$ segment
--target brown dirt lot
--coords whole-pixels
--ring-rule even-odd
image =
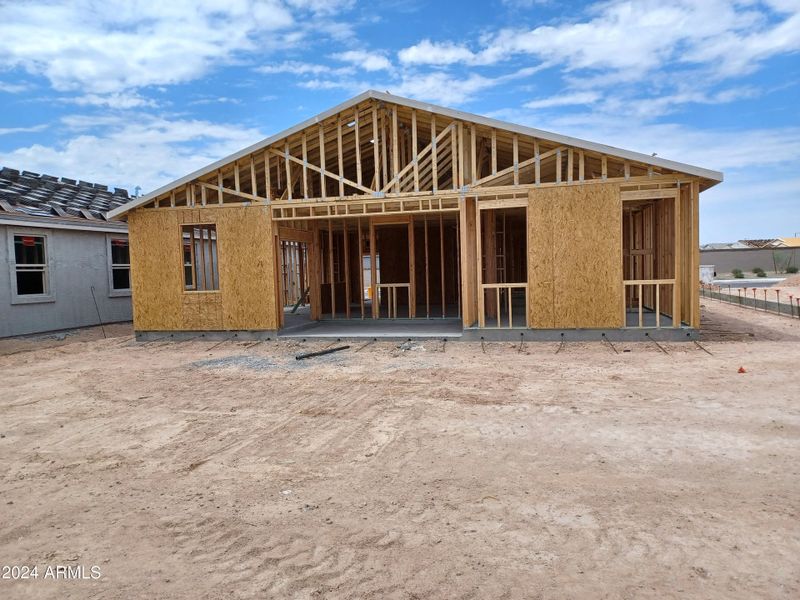
[[[202,342],[136,344],[129,336],[64,342],[43,349],[0,342],[0,494],[0,564],[39,566],[39,580],[0,581],[2,598],[599,598],[797,598],[800,594],[800,419],[798,396],[800,322],[706,301],[703,349],[691,344],[635,344],[576,343],[519,345],[430,343],[404,351],[386,342],[298,363],[293,353],[326,344]],[[46,565],[99,565],[102,575],[97,581],[42,580]]]

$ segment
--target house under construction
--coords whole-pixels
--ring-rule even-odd
[[[111,211],[108,216],[128,219],[135,328],[140,338],[179,334],[273,338],[277,335],[347,337],[461,337],[465,339],[632,339],[647,335],[662,339],[693,339],[699,327],[699,193],[723,180],[719,172],[504,122],[370,90],[330,110]]]

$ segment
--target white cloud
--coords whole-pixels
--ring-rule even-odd
[[[391,70],[392,65],[388,58],[378,51],[352,50],[334,54],[333,53],[332,58],[349,63],[370,72],[384,70]]]
[[[237,105],[242,103],[241,99],[224,96],[215,96],[213,97],[205,97],[190,101],[189,104],[194,105],[221,104],[235,104]],[[263,101],[266,98],[262,98]]]
[[[320,15],[329,15],[353,8],[355,4],[355,0],[287,0],[287,4],[292,7],[307,10]]]
[[[139,114],[135,118],[102,116],[98,117],[75,116],[63,119],[64,127],[75,134],[64,142],[51,145],[36,144],[0,154],[0,164],[56,175],[98,182],[131,190],[137,185],[149,191],[262,139],[264,135],[258,130],[200,120],[172,120]]]
[[[58,91],[80,91],[93,94],[108,94],[150,85],[166,85],[187,82],[202,76],[216,65],[234,63],[245,53],[282,49],[299,42],[312,31],[322,31],[331,36],[341,36],[352,30],[349,25],[342,26],[330,16],[351,6],[351,2],[289,0],[288,5],[276,0],[239,0],[223,3],[206,0],[170,0],[166,2],[111,0],[100,2],[93,0],[33,0],[4,4],[0,34],[0,63],[6,69],[21,69],[31,74],[45,76]]]
[[[67,101],[81,106],[97,106],[106,107],[114,109],[127,109],[149,107],[155,107],[159,104],[153,99],[145,98],[135,93],[111,93],[109,94],[89,94],[67,99]]]
[[[39,125],[26,127],[22,127],[0,128],[0,135],[7,135],[21,133],[25,133],[38,132],[44,130],[49,126],[46,124],[41,124]]]
[[[24,83],[18,84],[14,84],[6,82],[0,81],[0,92],[14,94],[23,92],[29,90],[29,85]]]
[[[409,65],[448,65],[457,63],[474,64],[477,59],[476,55],[465,46],[448,42],[438,43],[425,39],[417,44],[400,50],[397,55],[401,63]]]
[[[497,85],[497,81],[474,73],[464,77],[455,77],[442,72],[434,72],[423,75],[414,75],[404,78],[399,84],[387,87],[390,92],[403,96],[408,96],[445,105],[458,105],[463,103],[478,92]]]
[[[385,89],[398,95],[411,97],[439,104],[453,106],[463,104],[473,99],[480,92],[519,79],[531,76],[538,71],[541,67],[527,67],[508,74],[495,77],[488,77],[473,73],[465,75],[456,75],[441,71],[422,74],[412,71],[404,72],[400,80],[394,83],[371,85],[376,89]]]
[[[717,71],[721,77],[751,70],[762,60],[774,55],[798,51],[800,47],[800,10],[795,2],[788,0],[771,3],[773,10],[779,13],[768,18],[763,7],[750,3],[739,3],[722,0],[680,0],[669,3],[658,0],[612,0],[593,5],[584,19],[555,25],[540,26],[530,30],[508,29],[485,33],[480,39],[479,49],[473,50],[462,43],[422,41],[398,52],[401,63],[417,65],[492,65],[520,55],[533,57],[544,63],[561,66],[568,71],[585,69],[615,71],[631,80],[642,78],[650,71],[670,64],[701,65]]]
[[[542,98],[530,101],[524,104],[525,107],[531,109],[538,109],[569,106],[592,104],[598,101],[601,97],[599,93],[593,92],[573,92],[571,93],[566,93],[546,98]]]
[[[263,74],[272,74],[287,73],[295,75],[314,75],[335,74],[339,75],[352,73],[353,69],[349,67],[344,67],[336,69],[326,65],[302,62],[298,61],[285,61],[280,63],[265,65],[256,68],[255,71]]]

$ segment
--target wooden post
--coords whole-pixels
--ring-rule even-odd
[[[339,195],[340,197],[344,196],[344,184],[343,180],[344,174],[343,160],[341,119],[337,117],[337,141],[338,163],[339,187]],[[349,311],[349,304],[348,306],[348,313]]]
[[[399,172],[399,158],[398,135],[398,125],[397,110],[396,107],[392,109],[392,120],[391,124],[392,130],[392,170],[391,177],[395,178]],[[394,188],[395,192],[400,192],[399,183],[399,178],[395,183]]]
[[[491,174],[496,176],[497,172],[497,148],[496,129],[493,128],[491,131]]]
[[[320,167],[321,171],[320,175],[321,193],[321,197],[324,201],[327,195],[326,190],[326,177],[324,173],[326,169],[325,151],[324,128],[322,124],[319,125],[319,141],[320,163]]]
[[[438,156],[437,143],[436,120],[435,114],[431,114],[431,158],[432,180],[432,190],[435,194],[438,190],[438,179],[437,160]]]
[[[331,318],[335,320],[335,295],[334,272],[334,261],[333,238],[333,231],[331,219],[328,219],[328,251],[329,273],[330,294],[331,304]]]
[[[378,290],[377,285],[376,250],[376,236],[374,223],[371,218],[369,221],[370,247],[370,257],[371,279],[372,301],[372,314],[373,319],[377,319],[379,316],[379,304],[377,294]]]
[[[362,185],[362,172],[361,155],[360,132],[359,110],[357,106],[354,110],[355,114],[354,119],[355,147],[356,163],[356,181],[358,185]],[[363,298],[363,291],[362,296]]]
[[[266,197],[268,202],[271,202],[272,198],[271,193],[271,175],[270,170],[271,158],[268,152],[265,152],[264,155],[265,177]]]
[[[673,327],[680,327],[681,323],[681,313],[682,249],[680,234],[681,217],[680,182],[675,195],[674,208],[674,264],[673,306]]]
[[[286,178],[286,182],[287,196],[290,201],[292,200],[292,188],[291,169],[289,149],[288,140],[284,146],[285,162]]]
[[[382,187],[380,181],[380,160],[379,143],[378,124],[377,107],[373,106],[372,110],[373,132],[373,137],[372,141],[373,145],[374,175],[373,179],[375,191],[379,191]],[[373,297],[373,304],[375,299]]]
[[[387,133],[386,131],[387,127],[386,122],[386,110],[385,108],[381,111],[380,120],[381,124],[380,129],[381,156],[382,162],[381,166],[382,170],[383,180],[378,189],[380,189],[387,184],[390,179],[388,169]]]
[[[424,249],[425,271],[425,287],[426,309],[426,318],[430,319],[430,312],[429,267],[429,255],[428,232],[428,222],[427,215],[424,215]]]
[[[513,182],[514,186],[519,186],[519,144],[518,135],[514,133],[513,138],[513,165],[514,169],[513,174]]]
[[[350,303],[351,298],[350,289],[349,266],[349,242],[348,227],[347,225],[348,219],[342,219],[344,240],[343,238],[344,264],[345,287],[346,309],[346,318],[350,318]]]
[[[692,213],[691,234],[691,250],[693,257],[691,268],[692,277],[689,280],[691,286],[691,295],[692,313],[691,326],[697,329],[700,329],[700,306],[699,285],[697,281],[699,277],[700,256],[699,245],[699,181],[693,181],[691,184],[691,196],[690,201]]]
[[[477,179],[477,165],[476,128],[473,123],[470,128],[470,183],[474,184]]]
[[[413,164],[414,186],[414,191],[419,193],[420,189],[418,158],[418,145],[417,122],[416,110],[412,110],[412,158]]]
[[[567,182],[570,183],[573,181],[574,163],[574,153],[571,147],[567,151]]]
[[[560,148],[556,152],[556,182],[561,184],[562,178],[562,153]]]
[[[439,221],[440,253],[440,269],[441,291],[442,314],[442,318],[446,318],[446,302],[445,279],[445,269],[444,246],[444,237],[443,216],[441,212],[439,215]]]
[[[408,231],[409,257],[409,305],[408,310],[409,318],[414,318],[416,313],[416,284],[415,261],[415,246],[414,223],[414,217],[412,213],[409,218]]]
[[[463,185],[463,168],[464,162],[463,131],[463,123],[458,121],[458,135],[455,128],[451,128],[451,154],[452,186],[455,191],[457,189]]]
[[[481,217],[480,206],[479,201],[475,201],[476,239],[475,245],[476,249],[476,275],[477,289],[478,311],[478,323],[481,328],[485,327],[485,301],[483,289],[482,262]]]
[[[302,170],[302,177],[303,195],[304,199],[309,199],[308,188],[307,165],[308,164],[307,147],[307,135],[305,131],[302,136],[302,157],[303,161]]]
[[[363,270],[363,246],[362,223],[362,219],[358,217],[358,252],[359,284],[359,293],[361,316],[362,321],[365,317],[364,290]]]

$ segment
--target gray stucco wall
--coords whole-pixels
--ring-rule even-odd
[[[0,337],[50,331],[98,324],[98,318],[90,288],[94,285],[97,302],[103,322],[128,321],[132,319],[131,299],[129,295],[112,294],[109,278],[108,233],[99,232],[0,225]],[[44,232],[47,236],[47,252],[50,266],[49,283],[55,301],[18,304],[12,304],[12,262],[9,253],[9,240],[15,232]],[[127,237],[126,233],[114,233],[113,237]]]
[[[731,273],[732,269],[739,268],[747,273],[751,272],[753,268],[758,267],[770,272],[774,270],[774,258],[778,260],[781,265],[785,265],[787,260],[792,261],[788,264],[800,267],[800,249],[735,249],[733,250],[701,250],[700,255],[701,265],[715,265],[717,274],[719,275]]]

